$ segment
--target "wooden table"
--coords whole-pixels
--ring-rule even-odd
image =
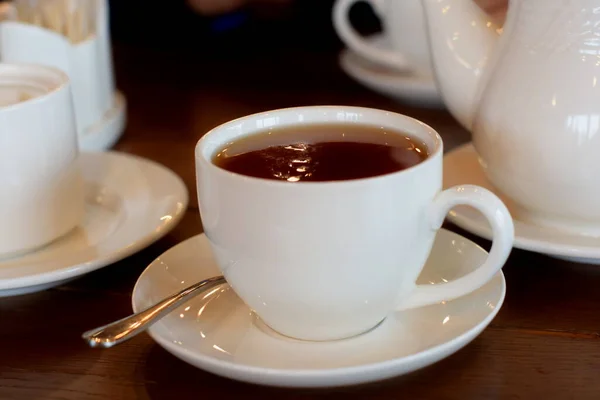
[[[87,347],[79,336],[85,330],[131,313],[130,296],[135,280],[148,264],[168,248],[202,231],[195,194],[193,147],[202,134],[212,127],[236,117],[264,110],[298,105],[341,104],[383,108],[411,115],[431,125],[441,133],[449,149],[468,140],[469,136],[447,112],[406,107],[367,91],[346,78],[337,67],[337,55],[334,51],[306,50],[307,46],[266,57],[249,52],[240,56],[227,55],[226,51],[214,59],[201,53],[158,52],[134,46],[118,46],[116,50],[118,83],[129,99],[129,124],[125,135],[115,149],[149,158],[168,166],[183,178],[191,195],[189,208],[182,222],[165,238],[149,248],[127,259],[86,276],[65,286],[26,296],[0,299],[0,399],[151,399],[200,398],[237,399],[270,396],[281,399],[318,399],[322,398],[367,399],[600,399],[600,267],[572,264],[527,252],[515,251],[505,269],[508,285],[506,303],[489,328],[471,344],[445,361],[406,377],[367,386],[322,391],[288,390],[252,386],[221,378],[191,367],[167,353],[144,334],[112,350],[95,350]],[[486,246],[486,242],[469,236]]]

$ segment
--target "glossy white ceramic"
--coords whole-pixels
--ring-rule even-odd
[[[385,48],[374,46],[373,42],[362,37],[352,26],[349,20],[349,9],[360,0],[337,0],[333,9],[333,24],[340,38],[352,51],[369,60],[393,69],[405,71],[410,70],[413,75],[421,75],[431,77],[433,74],[431,57],[429,51],[427,34],[423,9],[420,0],[367,0],[381,20],[384,28],[385,35],[389,40],[391,46]]]
[[[291,387],[322,387],[360,384],[390,378],[408,373],[436,362],[457,351],[479,335],[497,314],[503,302],[506,289],[503,274],[499,272],[489,282],[476,291],[458,299],[427,307],[392,314],[374,330],[355,338],[330,342],[304,342],[279,335],[264,325],[227,285],[198,296],[150,328],[149,333],[163,348],[191,365],[222,376],[256,384]],[[139,311],[193,283],[219,274],[219,269],[212,255],[209,242],[203,234],[192,238],[170,249],[149,266],[140,277],[134,289],[132,300],[134,311]],[[419,279],[420,284],[435,284],[453,280],[474,270],[486,259],[486,252],[465,238],[444,230],[439,230],[430,258]]]
[[[226,123],[208,132],[196,145],[197,188],[203,225],[224,276],[237,293],[270,327],[285,335],[307,340],[333,340],[357,335],[371,329],[394,310],[423,306],[460,297],[481,287],[501,269],[512,248],[513,230],[511,217],[502,202],[487,190],[473,186],[458,186],[441,193],[443,144],[439,135],[425,124],[409,117],[381,110],[340,106],[316,106],[278,110],[252,115]],[[372,178],[327,182],[305,182],[259,179],[228,172],[213,163],[212,158],[225,145],[240,138],[268,132],[277,136],[278,129],[311,124],[358,124],[385,131],[390,135],[408,135],[425,144],[430,152],[426,160],[406,170]],[[494,243],[488,260],[476,271],[455,281],[433,286],[415,284],[428,256],[436,234],[449,209],[458,204],[468,204],[477,208],[488,218],[494,230]],[[340,129],[338,136],[329,135],[327,141],[370,141],[365,135],[352,136]],[[299,152],[299,160],[308,156]]]
[[[344,49],[340,54],[339,63],[343,71],[359,83],[371,90],[400,102],[420,107],[435,108],[445,108],[444,104],[433,77],[414,74],[409,71],[401,71],[383,66],[368,60],[349,49]],[[374,35],[365,39],[375,47],[384,49],[390,46],[388,39],[381,35]]]
[[[113,147],[121,137],[124,132],[127,120],[127,101],[122,92],[116,91],[114,98],[113,107],[105,114],[103,119],[97,123],[89,127],[79,134],[79,146],[82,151],[96,151],[107,150]]]
[[[2,14],[10,16],[12,12],[9,6],[0,7],[0,56],[3,62],[30,63],[52,66],[66,72],[71,80],[77,126],[83,150],[90,151],[105,150],[107,143],[114,142],[122,132],[124,118],[125,108],[122,94],[116,92],[113,73],[112,54],[109,31],[108,2],[104,0],[97,0],[96,23],[95,33],[79,43],[73,44],[64,36],[47,29],[13,20],[9,16],[2,21]],[[90,130],[96,133],[95,141],[90,137]],[[120,130],[115,129],[120,126]]]
[[[532,251],[571,261],[594,264],[600,264],[600,238],[575,234],[541,226],[532,225],[529,221],[523,221],[515,218],[515,238],[514,247],[522,249]],[[476,152],[472,144],[467,144],[448,153],[444,158],[444,187],[451,187],[460,181],[481,186],[497,193],[503,200],[512,213],[514,209],[514,204],[495,189],[485,175],[478,161]],[[489,225],[483,216],[475,210],[467,207],[456,207],[449,214],[449,219],[458,226],[470,232],[485,238],[490,239],[492,235]]]
[[[511,0],[506,22],[502,34],[471,0],[423,0],[428,13],[431,41],[439,85],[450,110],[473,134],[473,142],[487,177],[498,190],[514,201],[516,217],[533,225],[543,226],[577,234],[600,236],[600,181],[598,175],[600,168],[600,114],[596,105],[600,103],[600,65],[597,54],[597,39],[600,34],[600,0],[547,1],[527,0]]]
[[[84,212],[83,186],[79,170],[77,134],[68,76],[57,69],[33,65],[0,64],[0,222],[0,259],[19,255],[43,246],[73,230],[82,220]]]
[[[18,258],[0,261],[0,297],[29,293],[60,285],[82,275],[120,260],[146,247],[170,231],[178,222],[185,212],[188,200],[187,189],[179,177],[161,165],[133,156],[120,153],[109,152],[105,153],[81,153],[81,168],[85,186],[85,218],[82,225],[66,236],[37,251]],[[18,221],[10,229],[18,228]]]

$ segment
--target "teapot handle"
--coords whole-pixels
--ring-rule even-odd
[[[360,0],[337,0],[334,5],[332,18],[334,27],[341,40],[353,51],[362,57],[367,59],[394,69],[404,69],[409,68],[409,63],[403,55],[394,51],[387,50],[379,48],[363,38],[351,25],[348,17],[349,11],[354,4]],[[382,0],[368,0],[367,2],[372,6],[375,12],[380,18],[384,18],[384,13]]]

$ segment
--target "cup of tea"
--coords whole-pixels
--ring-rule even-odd
[[[333,11],[333,24],[341,40],[353,51],[364,58],[390,68],[401,69],[408,69],[416,75],[425,76],[433,76],[432,59],[429,50],[428,38],[426,30],[426,22],[423,7],[420,0],[367,0],[381,21],[385,36],[390,46],[386,48],[378,46],[376,42],[365,39],[353,28],[349,20],[349,12],[351,7],[360,0],[336,0]]]
[[[79,142],[82,149],[95,151],[105,147],[114,137],[93,140],[89,134],[102,128],[111,117],[107,116],[115,107],[115,85],[113,73],[112,54],[109,31],[109,13],[107,0],[69,0],[45,0],[43,1],[25,1],[6,3],[0,7],[0,52],[4,62],[47,65],[65,71],[70,78],[71,91],[74,99],[75,116],[79,134]]]
[[[195,151],[199,205],[204,228],[221,271],[235,292],[271,328],[284,335],[304,340],[323,341],[350,337],[370,330],[395,310],[419,307],[457,298],[481,287],[501,269],[511,250],[514,234],[512,219],[503,203],[492,193],[480,187],[465,185],[442,192],[442,139],[432,128],[410,117],[374,109],[339,106],[317,106],[277,110],[249,116],[226,123],[210,131],[198,143]],[[460,204],[475,207],[486,216],[494,230],[494,241],[488,258],[479,269],[454,281],[438,285],[416,285],[417,280],[432,248],[435,236],[449,210]]]
[[[84,202],[83,185],[79,170],[77,132],[69,79],[66,74],[54,68],[35,65],[0,64],[0,222],[0,259],[21,255],[41,247],[68,233],[82,221],[84,214]]]

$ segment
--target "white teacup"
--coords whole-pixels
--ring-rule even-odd
[[[373,42],[365,39],[352,27],[348,18],[350,8],[360,0],[336,0],[333,11],[333,20],[334,26],[341,40],[354,52],[367,59],[391,68],[402,69],[410,69],[414,74],[424,76],[433,76],[432,59],[430,55],[424,10],[420,0],[367,0],[382,21],[385,35],[390,42],[391,48],[387,49],[376,46]]]
[[[321,341],[350,337],[370,330],[395,310],[423,306],[453,299],[474,291],[490,280],[502,267],[511,251],[514,233],[512,220],[504,204],[492,193],[482,188],[468,185],[441,192],[443,144],[438,134],[424,123],[402,115],[373,109],[339,106],[314,106],[279,110],[253,115],[226,123],[207,133],[196,146],[197,181],[200,210],[205,231],[222,272],[236,293],[273,329],[285,335],[301,339]],[[366,179],[324,182],[288,182],[255,178],[229,172],[213,164],[212,157],[227,144],[244,137],[264,133],[268,128],[301,126],[309,124],[359,124],[406,133],[427,145],[430,155],[425,161],[406,170]],[[478,270],[454,281],[439,285],[415,285],[431,250],[434,239],[449,209],[461,203],[475,207],[487,217],[494,231],[494,242],[489,258]]]
[[[0,64],[0,222],[0,258],[16,256],[33,250],[47,244],[69,232],[81,222],[84,215],[84,203],[83,186],[78,165],[78,149],[76,125],[69,79],[65,73],[53,68],[34,65]]]
[[[106,118],[106,114],[114,107],[115,92],[108,18],[109,13],[107,0],[96,0],[91,6],[94,23],[83,24],[93,26],[90,34],[82,38],[70,38],[47,28],[15,19],[16,11],[12,2],[0,6],[0,57],[3,62],[16,63],[39,64],[57,68],[67,73],[70,78],[71,89],[74,100],[75,116],[80,139],[91,129],[99,124]],[[54,6],[55,18],[69,19],[66,15],[60,13],[68,11],[58,6]]]

